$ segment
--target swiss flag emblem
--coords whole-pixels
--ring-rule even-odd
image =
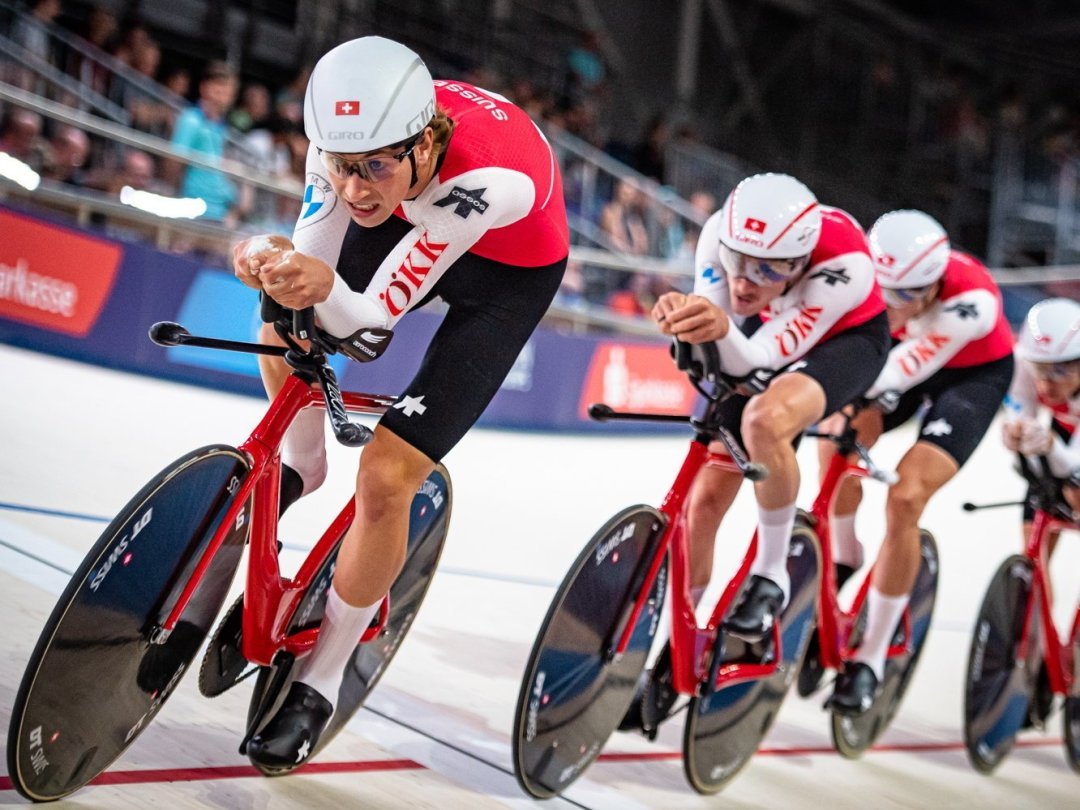
[[[881,254],[878,258],[878,263],[883,266],[890,268],[894,266],[896,262],[895,257],[887,254]]]
[[[359,101],[354,100],[352,101],[339,101],[335,102],[335,115],[359,115],[360,105]]]
[[[744,228],[755,233],[762,234],[766,228],[766,222],[752,218],[747,218],[744,224]]]

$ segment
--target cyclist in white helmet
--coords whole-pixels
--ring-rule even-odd
[[[1080,515],[1080,369],[1080,302],[1065,298],[1050,298],[1035,304],[1025,316],[1014,353],[1019,361],[1005,403],[1005,420],[1002,426],[1002,439],[1007,449],[1027,455],[1034,464],[1039,464],[1038,457],[1045,457],[1054,476],[1063,482],[1062,494],[1074,513]],[[1042,725],[1053,705],[1053,693],[1044,663],[1040,663],[1034,697],[1029,706],[1024,726]],[[1027,542],[1033,529],[1034,509],[1025,497],[1023,516],[1023,541]],[[1056,548],[1059,533],[1055,531],[1049,538],[1049,554]],[[1039,419],[1048,410],[1051,419]]]
[[[1050,298],[1034,305],[1025,318],[1014,353],[1020,361],[1006,400],[1006,420],[1003,426],[1003,441],[1009,450],[1034,457],[1046,455],[1052,475],[1067,481],[1064,494],[1071,507],[1080,513],[1080,407],[1080,302],[1065,298]],[[1025,539],[1029,536],[1033,514],[1025,511]],[[1051,418],[1048,425],[1037,420],[1042,409],[1050,411]]]
[[[410,500],[433,467],[468,430],[493,397],[557,291],[565,267],[569,240],[559,168],[549,145],[530,117],[503,97],[462,82],[434,81],[420,57],[402,44],[376,36],[342,43],[317,61],[305,95],[305,130],[310,142],[303,207],[291,238],[279,235],[254,236],[234,247],[234,274],[290,310],[314,306],[320,326],[347,346],[372,327],[391,329],[406,312],[438,296],[449,307],[417,373],[395,405],[381,419],[357,475],[356,518],[344,538],[316,647],[298,666],[298,675],[280,710],[246,748],[250,757],[268,768],[298,765],[314,748],[333,711],[343,670],[405,560]],[[323,413],[317,408],[300,413],[283,443],[282,508],[321,484],[327,472]],[[277,358],[260,358],[263,380],[271,397],[283,386],[290,369]],[[265,327],[261,339],[278,343],[272,328]]]
[[[888,646],[905,608],[920,565],[919,520],[931,496],[958,472],[982,439],[1006,394],[1013,371],[1012,333],[1003,311],[1000,291],[983,264],[966,254],[951,249],[945,229],[929,215],[915,210],[898,210],[882,215],[869,231],[870,251],[887,306],[894,343],[884,369],[864,395],[876,405],[860,412],[853,423],[864,446],[872,446],[882,434],[904,424],[923,408],[918,438],[896,468],[900,480],[889,488],[886,510],[886,534],[878,555],[867,600],[867,623],[858,651],[845,666],[826,705],[841,714],[858,715],[870,708],[882,679]],[[837,561],[858,569],[863,552],[854,532],[855,513],[862,496],[859,481],[846,478],[834,504],[833,535]],[[819,450],[823,471],[835,449],[821,442]]]
[[[847,213],[822,206],[804,184],[785,174],[760,174],[741,181],[704,225],[696,251],[696,280],[693,294],[666,293],[656,303],[652,315],[663,333],[693,344],[716,341],[724,373],[746,378],[746,392],[724,402],[724,424],[742,442],[751,459],[768,467],[768,477],[754,484],[759,516],[757,553],[748,582],[726,622],[728,631],[751,641],[763,638],[787,600],[789,585],[786,565],[800,479],[794,445],[805,429],[860,395],[879,373],[888,350],[888,325],[862,229]],[[709,466],[695,480],[688,507],[692,599],[698,602],[711,577],[716,533],[744,478]],[[660,655],[653,676],[663,682],[667,657]]]

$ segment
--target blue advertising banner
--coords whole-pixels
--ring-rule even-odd
[[[163,253],[145,245],[112,240],[90,229],[76,228],[41,214],[0,207],[0,342],[113,368],[260,397],[264,396],[254,355],[190,347],[161,348],[146,336],[155,321],[178,321],[194,334],[244,341],[255,340],[259,327],[257,295],[222,268],[207,266],[190,257]],[[670,362],[664,343],[634,342],[564,334],[540,327],[525,347],[499,393],[480,419],[481,424],[519,429],[628,431],[657,430],[657,426],[631,423],[596,424],[586,418],[588,398],[607,397],[616,405],[653,412],[688,412],[694,395]],[[392,345],[378,363],[358,364],[338,355],[333,362],[344,389],[393,394],[402,390],[415,372],[442,317],[436,313],[421,311],[409,314],[396,329]]]

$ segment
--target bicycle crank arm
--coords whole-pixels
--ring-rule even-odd
[[[283,356],[288,351],[285,347],[196,336],[190,334],[186,328],[174,322],[159,322],[152,325],[149,331],[149,337],[157,345],[168,347],[185,345],[275,356]]]

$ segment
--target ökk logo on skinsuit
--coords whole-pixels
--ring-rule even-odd
[[[391,280],[384,291],[379,293],[379,299],[384,302],[389,313],[393,316],[400,315],[408,309],[414,296],[419,289],[434,263],[445,250],[449,243],[437,243],[429,240],[429,235],[426,231],[413,246],[398,269],[391,276]]]
[[[474,210],[480,215],[484,214],[489,204],[484,200],[482,195],[486,191],[486,187],[472,190],[454,186],[450,193],[445,197],[435,202],[435,206],[442,207],[455,206],[454,213],[466,220]]]

